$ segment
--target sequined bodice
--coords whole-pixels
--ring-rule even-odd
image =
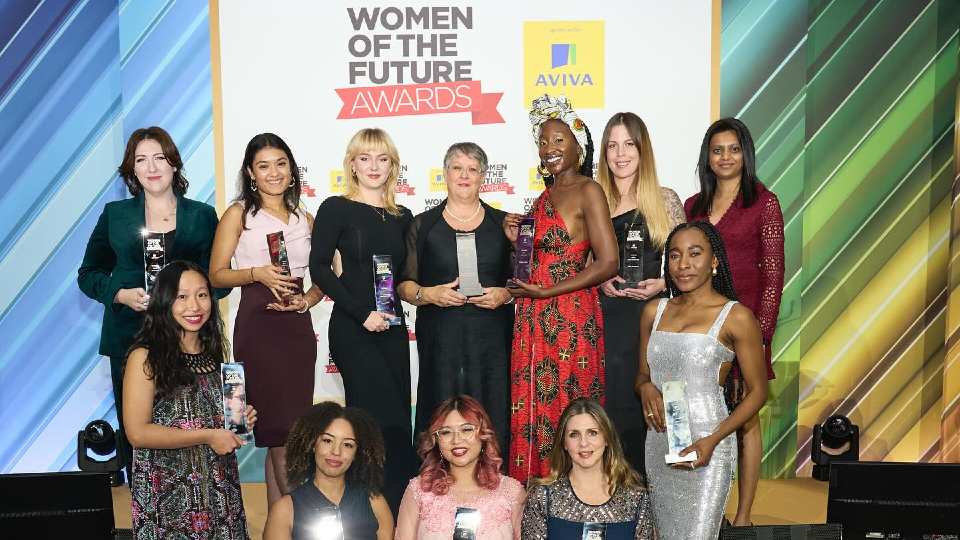
[[[718,340],[719,331],[728,313],[736,302],[730,301],[722,309],[716,320],[706,334],[667,332],[658,330],[659,323],[669,299],[660,299],[652,332],[648,342],[648,351],[647,358],[653,383],[660,389],[664,381],[681,380],[685,382],[688,396],[701,393],[722,395],[722,390],[718,382],[721,365],[734,359],[735,354]]]

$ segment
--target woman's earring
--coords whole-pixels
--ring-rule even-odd
[[[256,183],[255,180],[251,179],[250,183],[250,187],[252,191],[256,192],[258,188]]]
[[[717,269],[718,268],[714,267],[712,269],[712,275],[715,276],[717,275]]]
[[[537,171],[540,176],[544,178],[548,176],[549,176],[549,172],[546,168],[544,163],[542,162],[537,166]]]

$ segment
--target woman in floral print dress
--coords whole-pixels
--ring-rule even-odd
[[[511,293],[518,297],[511,360],[511,437],[508,457],[510,475],[524,483],[529,477],[541,477],[549,473],[548,459],[557,422],[563,409],[576,398],[589,397],[602,402],[604,398],[604,349],[602,320],[597,285],[615,274],[618,266],[617,246],[603,191],[592,179],[592,143],[585,125],[575,114],[566,98],[545,96],[534,101],[530,116],[535,139],[540,147],[541,172],[550,179],[549,185],[534,204],[531,213],[535,220],[534,250],[529,283],[517,282]],[[520,216],[513,214],[505,218],[505,229],[510,240],[515,240]],[[587,257],[592,251],[593,261],[587,266]]]

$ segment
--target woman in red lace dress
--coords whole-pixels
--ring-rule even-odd
[[[540,477],[549,473],[548,459],[557,422],[563,409],[576,398],[589,397],[602,401],[604,392],[604,352],[602,318],[596,286],[616,273],[618,265],[617,245],[602,188],[592,178],[592,142],[585,125],[575,114],[566,98],[546,96],[534,100],[530,116],[541,162],[541,171],[550,185],[538,198],[530,212],[535,219],[534,250],[529,283],[517,282],[511,293],[518,298],[511,358],[511,437],[508,457],[510,475],[523,483],[531,476]],[[510,240],[515,242],[520,215],[510,214],[503,224]],[[593,252],[593,262],[586,267],[587,255]]]
[[[698,166],[701,192],[687,199],[684,206],[688,221],[708,220],[715,225],[724,242],[737,296],[741,302],[753,311],[761,327],[768,380],[775,377],[771,362],[771,344],[777,321],[784,282],[784,222],[778,198],[757,179],[754,144],[748,128],[738,119],[725,118],[712,123],[704,136]],[[738,481],[739,492],[738,507],[733,525],[748,525],[759,476],[762,453],[762,442],[759,417],[755,416],[737,432],[741,446]],[[733,401],[739,400],[745,391],[735,363],[731,373]]]

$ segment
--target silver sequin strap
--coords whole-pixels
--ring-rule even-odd
[[[717,318],[709,330],[708,335],[716,339],[727,316],[732,308],[737,302],[731,300],[726,303],[717,317]]]
[[[661,317],[665,310],[665,308],[669,299],[665,298],[661,298],[658,305],[654,323],[653,324],[652,331],[657,331]]]

